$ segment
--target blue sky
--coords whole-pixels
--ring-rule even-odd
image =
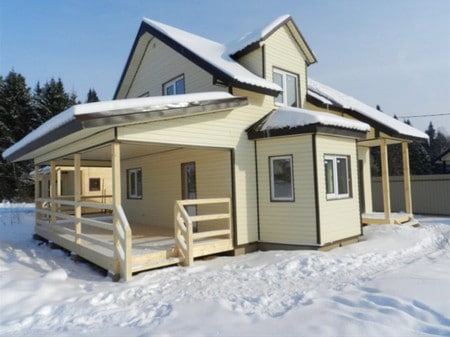
[[[82,101],[91,87],[95,89],[102,100],[111,100],[139,26],[142,17],[147,17],[220,42],[233,40],[283,14],[291,14],[319,61],[309,68],[309,76],[359,99],[372,106],[379,104],[388,115],[408,116],[450,113],[450,0],[382,0],[372,1],[350,0],[231,0],[224,1],[206,0],[70,0],[58,1],[0,0],[0,75],[5,76],[12,69],[24,75],[30,87],[34,87],[38,80],[43,83],[53,77],[60,77],[68,90],[74,91]],[[424,131],[431,119],[436,128],[445,128],[450,135],[450,115],[411,119],[413,125]]]

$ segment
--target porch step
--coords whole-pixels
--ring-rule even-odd
[[[179,264],[180,263],[182,259],[179,257],[171,257],[166,259],[143,264],[134,265],[132,268],[133,273],[142,271],[154,269],[167,266]]]
[[[400,225],[405,226],[417,227],[421,225],[420,224],[418,220],[414,218],[410,218],[409,221],[401,223]]]

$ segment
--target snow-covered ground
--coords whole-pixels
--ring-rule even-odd
[[[366,227],[361,242],[328,252],[298,251],[282,251],[260,252],[237,257],[220,257],[205,261],[196,261],[193,267],[173,267],[138,274],[129,282],[113,283],[93,266],[73,258],[60,250],[55,250],[32,239],[34,215],[34,208],[21,205],[2,205],[0,209],[0,336],[125,336],[133,337],[158,336],[450,336],[450,217],[419,217],[422,226],[415,228],[387,225]]]

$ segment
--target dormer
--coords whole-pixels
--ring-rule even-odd
[[[227,49],[230,56],[246,68],[258,76],[275,83],[283,88],[283,92],[278,95],[274,100],[275,105],[279,105],[297,107],[304,107],[306,99],[307,87],[307,67],[317,61],[313,53],[306,42],[297,26],[289,15],[285,15],[278,18],[269,24],[244,36],[240,39],[227,44]]]

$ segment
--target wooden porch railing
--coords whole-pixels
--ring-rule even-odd
[[[223,237],[229,240],[229,246],[232,246],[231,210],[231,202],[229,198],[216,198],[214,199],[203,199],[179,200],[175,202],[174,212],[175,240],[175,245],[182,260],[182,264],[187,266],[192,265],[194,258],[194,247],[197,242],[202,239],[215,238]],[[197,206],[204,205],[211,205],[213,204],[225,204],[226,208],[226,212],[222,213],[195,215],[191,216],[186,210],[185,206],[189,206],[193,205]],[[224,220],[219,229],[209,230],[197,232],[194,233],[194,223],[206,222],[214,220]]]
[[[71,251],[109,271],[117,269],[115,266],[119,263],[120,275],[126,280],[131,279],[131,247],[132,233],[124,212],[121,206],[114,209],[112,204],[82,201],[78,202],[71,200],[44,198],[40,198],[36,200],[36,233],[45,238]],[[77,214],[76,209],[81,208],[97,209],[102,212],[115,210],[116,216],[113,223],[102,220],[73,215],[70,213]],[[102,238],[104,236],[94,236],[96,231],[105,231],[110,232],[113,240],[109,241]],[[74,212],[69,212],[70,207]]]

